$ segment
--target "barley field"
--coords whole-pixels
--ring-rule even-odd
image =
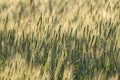
[[[120,0],[0,0],[0,80],[120,80]]]

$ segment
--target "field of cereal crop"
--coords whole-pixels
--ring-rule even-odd
[[[0,80],[120,80],[120,0],[0,0]]]

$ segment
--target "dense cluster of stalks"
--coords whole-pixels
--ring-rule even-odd
[[[119,80],[120,78],[120,20],[120,1],[118,0],[60,0],[33,0],[17,0],[0,0],[0,80]]]

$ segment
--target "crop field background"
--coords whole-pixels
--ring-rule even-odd
[[[120,80],[120,0],[33,0],[35,1],[29,0],[0,0],[0,80]]]

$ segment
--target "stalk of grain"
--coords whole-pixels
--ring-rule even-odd
[[[34,0],[30,0],[30,11],[33,12],[34,10]]]

